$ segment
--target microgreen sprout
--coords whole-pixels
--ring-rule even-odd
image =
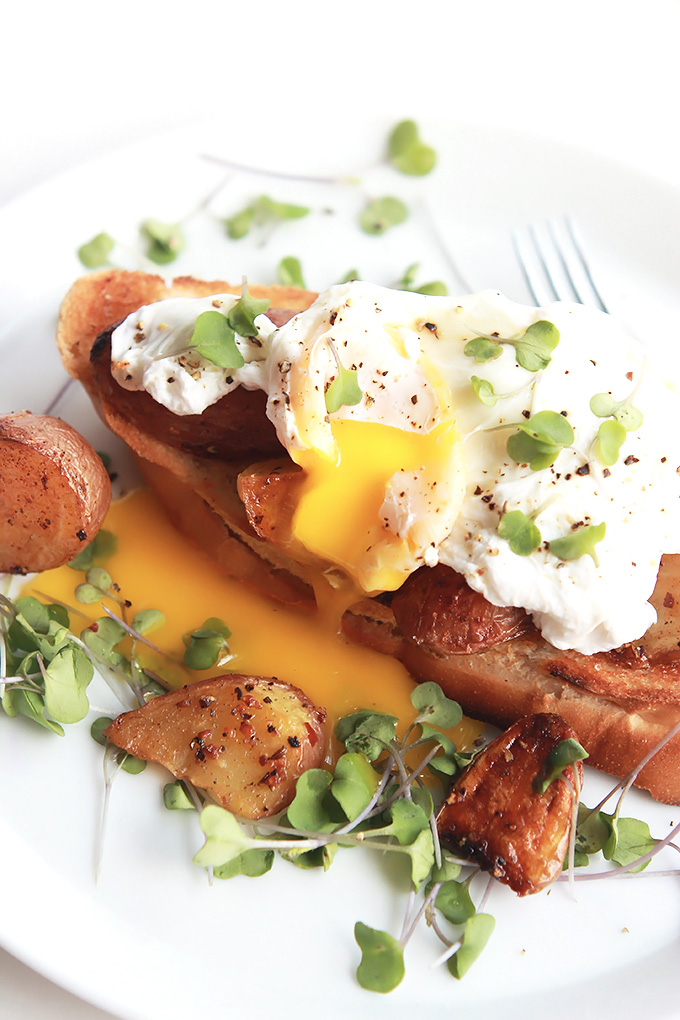
[[[528,463],[532,471],[538,471],[551,466],[561,451],[574,442],[574,432],[572,427],[563,415],[555,411],[545,410],[532,415],[524,421],[505,423],[488,431],[497,431],[501,429],[514,428],[519,430],[509,437],[506,446],[507,454],[517,463],[521,464]]]
[[[436,154],[435,150],[421,141],[416,123],[412,120],[406,120],[396,124],[389,135],[388,144],[388,158],[391,164],[402,173],[414,176],[422,176],[431,172],[436,162]]]
[[[637,387],[627,398],[617,402],[609,391],[596,394],[591,398],[590,409],[597,417],[612,418],[617,422],[628,432],[633,432],[640,428],[643,423],[643,415],[632,403]]]
[[[245,361],[235,342],[235,333],[226,316],[216,309],[205,311],[198,315],[188,347],[210,362],[222,368],[230,370],[237,369],[244,365]]]
[[[325,401],[328,414],[334,413],[342,406],[352,406],[361,402],[363,395],[358,383],[358,374],[355,368],[344,369],[334,343],[330,339],[326,341],[336,363],[337,373],[334,379],[325,390]]]
[[[540,320],[531,325],[516,338],[504,338],[494,335],[480,334],[467,342],[464,348],[464,354],[479,363],[484,363],[500,356],[502,352],[502,344],[514,347],[517,364],[528,371],[534,373],[546,368],[550,362],[552,353],[558,344],[560,337],[559,331],[553,323],[545,320]]]
[[[588,757],[588,754],[579,742],[573,738],[564,738],[550,752],[543,766],[542,772],[536,778],[533,785],[536,792],[543,795],[548,788],[567,768]]]
[[[472,374],[471,381],[473,389],[478,399],[486,406],[494,407],[500,397],[496,394],[492,383],[485,379]]]
[[[250,295],[247,283],[244,277],[242,284],[241,296],[236,304],[232,306],[227,315],[227,320],[232,329],[241,336],[246,337],[257,336],[258,331],[254,321],[257,316],[266,312],[270,303],[266,298],[255,298]]]
[[[359,217],[359,225],[364,232],[371,235],[382,235],[389,229],[405,221],[408,216],[408,210],[406,206],[400,199],[390,196],[370,200]]]
[[[228,639],[231,635],[231,631],[221,619],[215,617],[206,619],[200,628],[184,635],[183,640],[185,645],[184,662],[189,668],[196,670],[202,670],[211,668],[216,665],[221,666],[233,658],[229,648]]]
[[[551,540],[548,544],[549,551],[562,560],[568,561],[577,559],[584,555],[590,556],[597,568],[599,564],[595,546],[604,539],[606,532],[606,522],[595,525],[586,525],[565,536]]]
[[[149,218],[141,224],[140,231],[147,244],[146,257],[156,264],[166,264],[174,261],[185,246],[185,240],[180,224],[170,224],[154,218]]]
[[[626,428],[616,420],[608,419],[600,424],[597,435],[593,445],[593,455],[599,462],[608,467],[613,465],[618,461],[620,449],[627,436]]]
[[[278,202],[265,195],[261,195],[250,204],[225,221],[226,232],[230,239],[235,240],[241,239],[247,235],[253,227],[268,230],[267,237],[275,227],[287,220],[299,219],[309,214],[310,208],[290,203]]]
[[[306,289],[301,266],[300,260],[293,256],[286,256],[279,263],[277,271],[277,277],[280,285],[304,289]]]
[[[401,278],[392,285],[394,289],[417,293],[425,295],[436,296],[444,296],[448,294],[448,289],[442,281],[433,281],[417,285],[415,282],[419,267],[419,263],[415,262],[408,266]]]
[[[90,241],[80,246],[77,251],[77,255],[82,265],[89,269],[93,269],[104,266],[109,264],[109,257],[115,245],[114,241],[108,233],[102,232],[93,237]]]
[[[498,525],[498,535],[509,543],[511,551],[516,555],[528,556],[539,548],[542,542],[541,532],[535,523],[535,519],[538,514],[527,515],[518,509],[503,514]]]
[[[92,541],[83,549],[68,564],[72,569],[86,571],[99,560],[105,560],[115,553],[117,546],[116,536],[111,532],[105,529],[101,529]]]

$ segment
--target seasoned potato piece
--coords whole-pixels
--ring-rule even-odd
[[[314,706],[299,689],[275,679],[234,674],[200,681],[156,698],[143,707],[120,716],[104,731],[109,740],[139,758],[160,763],[177,777],[189,780],[235,814],[251,820],[266,817],[284,809],[293,800],[297,778],[307,769],[321,766],[326,753],[325,710]]]
[[[518,636],[531,628],[531,622],[525,611],[519,608],[494,606],[480,594],[472,590],[461,575],[449,567],[439,563],[435,568],[423,568],[410,577],[392,600],[391,606],[401,632],[409,639],[417,644],[423,644],[443,654],[466,655],[479,652]]]
[[[544,794],[537,793],[532,784],[541,773],[547,757],[560,741],[576,735],[561,716],[550,714],[537,714],[521,719],[481,751],[455,783],[437,818],[437,827],[442,844],[477,863],[520,895],[540,891],[560,874],[568,846],[572,815],[573,767],[569,766],[563,774],[568,781],[554,780]],[[581,778],[582,770],[580,762],[576,764]]]
[[[66,563],[94,538],[108,509],[111,496],[110,480],[101,459],[83,437],[71,427],[57,418],[25,412],[0,415],[0,571],[21,574],[49,569]]]
[[[245,507],[249,522],[259,536],[278,546],[288,547],[291,543],[293,517],[297,504],[298,488],[303,476],[300,468],[289,460],[266,460],[253,465],[239,474],[237,481],[238,493]]]

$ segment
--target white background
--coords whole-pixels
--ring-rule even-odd
[[[125,0],[105,5],[67,1],[45,5],[38,1],[4,13],[0,89],[0,203],[83,161],[162,131],[208,120],[220,136],[246,111],[262,125],[262,145],[267,146],[267,124],[285,122],[293,133],[314,133],[320,147],[339,144],[355,118],[366,108],[391,118],[434,116],[522,129],[607,154],[680,187],[680,148],[678,128],[680,5],[676,0],[442,0],[345,0],[341,3],[195,0],[177,5]],[[0,1020],[25,1014],[40,1020],[100,1020],[108,1015],[63,992],[0,950]],[[26,243],[39,243],[39,223]],[[9,256],[0,239],[0,263]]]

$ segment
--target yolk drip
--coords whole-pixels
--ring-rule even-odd
[[[118,537],[118,549],[106,562],[106,568],[120,588],[119,597],[131,601],[128,618],[143,608],[162,609],[167,622],[148,637],[171,658],[152,655],[141,660],[179,686],[208,676],[233,672],[276,677],[300,687],[318,705],[326,707],[330,731],[336,718],[362,707],[393,713],[405,724],[415,716],[409,699],[414,684],[401,663],[371,650],[351,644],[334,631],[320,626],[319,619],[273,602],[221,574],[207,557],[176,531],[148,490],[138,490],[112,504],[104,526]],[[211,616],[221,617],[231,629],[230,647],[235,657],[224,667],[202,672],[190,671],[181,665],[184,648],[182,635],[201,626]],[[66,566],[44,573],[28,584],[24,593],[35,592],[77,607],[88,619],[71,614],[71,625],[76,633],[103,613],[99,605],[79,605],[74,598],[74,587],[83,580],[83,575]],[[480,725],[465,719],[451,734],[458,747],[465,747],[480,733]],[[111,601],[108,607],[119,614],[120,608]]]
[[[294,535],[310,551],[342,568],[364,592],[391,591],[397,589],[416,566],[417,544],[410,533],[399,535],[388,528],[382,510],[389,481],[403,474],[404,479],[416,472],[433,493],[438,483],[460,470],[458,437],[453,420],[444,421],[428,433],[407,431],[379,423],[340,419],[333,422],[331,428],[338,453],[336,459],[312,448],[290,452],[306,473],[293,524]],[[411,509],[415,516],[425,517],[428,507],[423,496],[422,502]]]

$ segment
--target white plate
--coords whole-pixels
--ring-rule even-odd
[[[675,1016],[676,972],[680,935],[680,886],[676,880],[651,877],[580,885],[576,901],[564,885],[522,902],[499,886],[487,908],[497,916],[496,932],[484,955],[461,983],[429,967],[440,945],[426,928],[409,944],[405,982],[387,998],[363,992],[352,978],[358,955],[352,934],[356,919],[399,933],[405,894],[377,860],[362,861],[359,854],[339,854],[329,873],[301,872],[282,863],[260,880],[240,879],[208,887],[204,874],[189,862],[201,841],[193,818],[168,813],[158,804],[159,770],[120,779],[114,789],[102,877],[94,887],[93,844],[101,803],[100,754],[83,725],[70,728],[64,740],[2,716],[0,723],[0,854],[3,882],[0,940],[15,955],[83,998],[129,1019],[172,1020],[196,1013],[266,1017],[276,1009],[333,1017],[354,1014],[405,1018],[426,1007],[514,1018],[548,1011],[555,1020],[602,1011],[632,1018],[640,1008],[657,1018]],[[527,298],[511,253],[510,230],[550,215],[575,214],[591,245],[594,268],[613,307],[639,335],[670,340],[678,317],[680,194],[599,157],[522,135],[433,123],[422,128],[441,154],[438,170],[426,180],[407,179],[378,166],[387,125],[368,123],[350,136],[338,125],[302,137],[242,120],[147,142],[54,180],[0,211],[0,236],[12,259],[0,282],[0,409],[45,409],[65,379],[52,343],[58,301],[80,271],[74,252],[78,245],[102,229],[134,246],[138,222],[149,215],[176,221],[189,212],[225,175],[224,169],[198,158],[205,151],[262,166],[309,174],[363,174],[362,187],[276,180],[233,173],[209,205],[212,214],[189,218],[187,250],[170,269],[202,276],[272,282],[281,256],[299,255],[310,288],[321,288],[356,267],[365,278],[390,285],[415,260],[421,263],[418,280],[445,279],[453,291],[459,286],[438,236],[474,288],[498,287],[521,300]],[[249,239],[229,243],[219,221],[261,192],[314,207],[312,216],[283,225],[262,248]],[[382,239],[363,236],[353,222],[367,194],[401,194],[414,210],[410,220]],[[56,410],[101,445],[103,433],[84,398],[73,386]],[[647,818],[655,835],[664,835],[680,813],[635,793],[624,812]],[[591,775],[586,799],[593,804],[605,782]]]

